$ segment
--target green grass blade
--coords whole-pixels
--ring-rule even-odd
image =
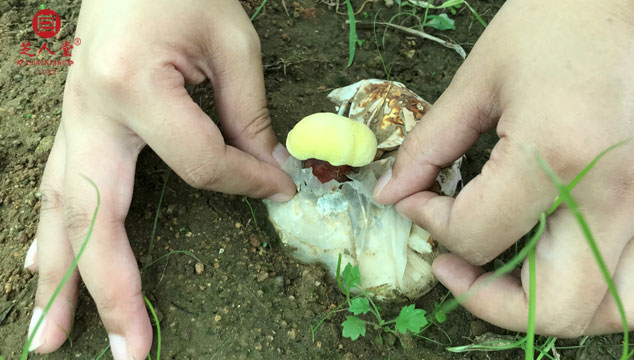
[[[101,201],[99,189],[98,188],[94,181],[82,174],[81,176],[88,181],[95,191],[97,196],[97,202],[93,214],[89,228],[82,244],[73,262],[60,282],[43,310],[41,317],[37,322],[25,345],[24,345],[20,359],[25,360],[28,358],[28,350],[35,335],[43,320],[47,314],[56,298],[64,285],[68,280],[77,266],[78,262],[82,255],[91,236],[93,231]]]
[[[378,41],[376,29],[376,24],[378,16],[380,12],[380,10],[375,13],[375,15],[373,21],[373,34],[375,45],[376,47],[382,64],[383,70],[386,76],[386,80],[390,80],[390,72],[391,68],[388,70]]]
[[[586,239],[599,268],[608,286],[610,292],[614,299],[621,317],[624,338],[623,345],[623,350],[621,359],[627,359],[629,351],[628,342],[629,328],[624,308],[618,292],[612,279],[609,271],[602,256],[591,231],[584,217],[579,210],[577,202],[571,195],[568,186],[564,185],[544,160],[538,156],[537,161],[560,193],[560,197],[566,204],[578,223]],[[607,149],[613,149],[613,147]],[[601,153],[600,156],[605,153]]]
[[[464,301],[474,294],[478,292],[483,288],[489,285],[504,275],[514,270],[528,255],[531,249],[535,247],[536,243],[543,233],[545,229],[546,218],[545,213],[541,213],[536,231],[521,251],[505,264],[496,270],[491,276],[478,286],[472,287],[469,291],[462,295],[450,300],[446,303],[439,307],[436,311],[444,313],[448,313],[456,308]]]
[[[547,353],[553,348],[553,347],[557,339],[556,337],[548,337],[544,345],[539,350],[540,354],[538,355],[537,360],[540,360],[545,356],[550,359],[554,358]]]
[[[475,10],[467,1],[463,1],[465,5],[471,12],[485,29],[487,26],[486,22],[481,18],[481,17]]]
[[[106,345],[99,354],[94,360],[100,360],[106,353],[110,348],[110,345]]]
[[[356,31],[356,23],[354,15],[354,11],[350,2],[350,0],[346,0],[346,2],[349,24],[349,54],[347,66],[348,68],[352,65],[354,58],[358,39]]]
[[[151,262],[152,252],[154,245],[155,238],[158,221],[161,208],[166,190],[169,179],[171,172],[169,169],[168,171],[163,184],[160,196],[155,215],[151,235],[148,251],[146,258],[146,264]]]
[[[150,310],[151,313],[155,322],[157,331],[157,343],[156,360],[160,360],[161,348],[161,330],[159,320],[157,315],[153,306],[147,297],[147,296],[144,295],[144,300]],[[148,357],[150,357],[151,358],[149,353],[148,352]]]
[[[604,150],[591,161],[568,185],[567,188],[570,193],[574,188],[581,180],[596,164],[603,156],[615,149],[628,143],[633,139],[630,138],[613,145]],[[556,198],[554,203],[550,210],[548,211],[547,215],[552,214],[558,207],[562,201],[561,195]]]
[[[203,262],[197,256],[190,252],[186,250],[173,250],[168,253],[163,255],[149,263],[144,266],[140,271],[142,273],[146,270],[151,266],[163,259],[168,257],[174,254],[185,254],[200,262]]]
[[[254,209],[246,196],[243,196],[244,201],[245,201],[249,208],[254,224],[257,229],[258,227],[258,225],[256,215]]]
[[[253,22],[259,14],[260,12],[263,8],[267,2],[269,0],[263,0],[261,4],[259,5],[254,14],[250,17],[250,21]]]
[[[529,266],[529,298],[528,319],[526,339],[525,360],[533,360],[534,356],[535,327],[536,285],[536,275],[535,252],[535,247],[532,247],[529,252],[528,258]]]

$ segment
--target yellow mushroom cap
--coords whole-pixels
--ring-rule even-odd
[[[315,113],[304,118],[290,131],[287,137],[286,146],[291,155],[300,160],[305,160],[311,158],[326,161],[335,166],[347,165],[355,167],[360,167],[368,164],[374,160],[377,148],[377,140],[371,129],[364,124],[333,113]]]

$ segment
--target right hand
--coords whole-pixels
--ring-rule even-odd
[[[92,235],[75,271],[57,297],[36,335],[30,349],[42,353],[52,352],[61,346],[70,332],[75,312],[80,275],[95,302],[109,337],[114,359],[145,359],[151,346],[152,331],[143,298],[139,271],[125,231],[124,221],[131,201],[136,161],[140,150],[147,144],[188,183],[197,188],[285,201],[295,194],[295,184],[279,167],[288,155],[273,133],[266,103],[259,40],[248,18],[237,0],[143,1],[116,0],[112,1],[85,0],[82,5],[76,34],[83,42],[73,50],[74,65],[70,68],[65,87],[62,119],[43,177],[41,186],[42,204],[37,238],[27,256],[25,267],[40,272],[31,329],[73,260],[86,235],[96,203],[94,189],[79,174],[84,174],[98,185],[102,200]],[[184,88],[184,84],[198,84],[208,79],[212,82],[216,108],[225,138],[210,118],[192,100]]]

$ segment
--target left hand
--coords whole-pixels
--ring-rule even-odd
[[[432,266],[436,276],[457,297],[482,284],[491,275],[480,267],[500,254],[535,226],[541,214],[552,206],[557,191],[535,160],[534,153],[541,155],[567,184],[603,150],[634,135],[634,2],[619,0],[599,4],[588,0],[534,1],[508,0],[487,28],[445,92],[400,148],[389,179],[389,173],[376,184],[375,197],[380,203],[395,204],[399,211],[427,230],[453,253],[439,256]],[[536,333],[565,337],[622,331],[621,318],[603,277],[574,216],[565,205],[548,218],[546,231],[536,246]],[[634,140],[602,158],[572,192],[594,235],[625,306],[630,329],[634,324]],[[528,313],[529,269],[525,259],[521,273],[505,275],[464,301],[464,307],[478,317],[509,330],[526,331]],[[481,173],[464,187],[455,199],[437,195],[429,190],[439,170],[464,154],[480,135],[495,128],[500,138]]]

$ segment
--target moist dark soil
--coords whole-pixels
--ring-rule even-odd
[[[158,311],[162,335],[162,356],[171,359],[516,359],[524,356],[521,350],[493,352],[450,353],[445,347],[470,344],[480,339],[512,338],[517,335],[487,324],[461,309],[451,312],[444,323],[429,328],[421,337],[380,336],[374,329],[355,342],[341,336],[342,312],[325,321],[312,340],[311,329],[328,311],[345,300],[323,268],[298,263],[286,255],[267,220],[266,211],[259,200],[248,199],[256,214],[253,218],[246,198],[193,189],[173,174],[168,179],[151,258],[155,259],[174,250],[186,250],[196,255],[202,263],[184,254],[175,254],[155,263],[143,275],[144,291]],[[305,0],[269,0],[254,22],[261,39],[264,71],[269,105],[276,134],[283,142],[292,125],[308,114],[335,109],[326,97],[328,90],[368,78],[386,78],[386,67],[392,80],[400,81],[429,101],[434,102],[447,86],[463,60],[452,50],[414,36],[392,30],[385,32],[385,47],[381,46],[384,27],[378,26],[376,42],[371,25],[358,24],[359,38],[363,40],[352,66],[348,67],[348,16],[337,14],[335,4]],[[59,66],[55,74],[40,74],[18,64],[22,42],[43,43],[31,29],[31,20],[41,3],[33,0],[0,1],[0,284],[0,355],[6,359],[18,358],[26,338],[38,276],[23,269],[24,257],[37,229],[40,200],[38,186],[59,123],[66,69]],[[133,202],[125,224],[140,267],[145,265],[156,212],[163,185],[170,170],[150,149],[145,149],[138,162]],[[107,337],[88,292],[82,288],[71,338],[56,353],[31,358],[68,359],[93,359],[107,346]],[[618,359],[622,337],[616,335],[557,341],[561,359]],[[469,51],[484,29],[466,7],[453,14],[457,30],[430,32],[460,44]],[[63,18],[60,35],[49,40],[49,47],[56,50],[73,37],[80,1],[53,1],[46,4]],[[486,134],[467,154],[462,173],[467,181],[477,175],[497,140],[495,134]],[[383,1],[367,2],[356,18],[364,22],[385,21],[399,11],[396,3],[389,9]],[[191,88],[192,98],[213,117],[213,94],[209,84]],[[504,2],[500,0],[488,1],[474,0],[470,3],[488,23]],[[447,295],[447,290],[440,285],[416,302],[416,307],[430,310]],[[383,304],[382,309],[386,317],[395,317],[403,304]],[[253,15],[260,1],[242,3],[246,11]],[[363,1],[352,0],[353,9],[359,9]],[[345,3],[341,0],[338,12],[345,14]],[[412,26],[404,19],[394,23]],[[49,58],[61,59],[59,54]]]

